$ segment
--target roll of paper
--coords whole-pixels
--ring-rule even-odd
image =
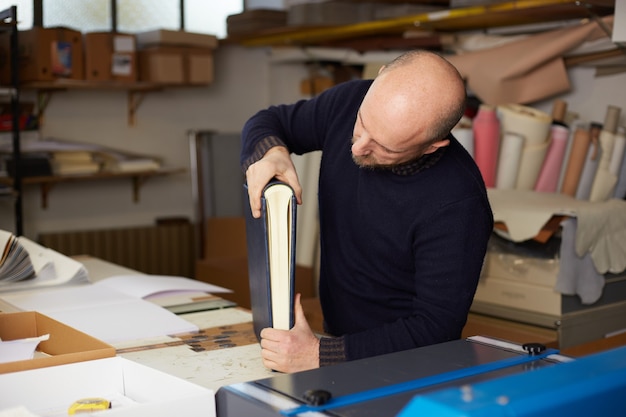
[[[575,198],[581,200],[589,200],[591,190],[601,156],[602,150],[598,142],[594,142],[592,141],[588,150],[576,193]]]
[[[621,107],[610,105],[607,110],[602,130],[600,131],[599,140],[602,153],[594,180],[591,188],[589,200],[593,202],[597,202],[604,201],[611,197],[617,181],[617,175],[610,172],[609,170],[614,148],[621,109]]]
[[[549,114],[534,108],[517,104],[498,105],[498,112],[502,131],[520,134],[525,137],[525,146],[531,147],[548,141],[552,119]]]
[[[626,150],[626,136],[623,130],[615,134],[615,139],[611,158],[609,166],[609,172],[614,175],[618,176],[623,162]]]
[[[617,198],[622,199],[626,198],[626,155],[623,155],[622,160],[619,171],[617,175],[617,183],[615,186],[615,190],[613,193],[613,198]],[[622,132],[621,135],[623,137],[624,132]],[[623,151],[626,152],[626,150]]]
[[[548,149],[550,128],[552,124],[552,119],[550,115],[542,111],[527,106],[516,104],[507,104],[498,106],[498,112],[501,122],[501,129],[505,132],[516,133],[524,137],[524,146],[521,155],[519,169],[515,188],[520,189],[532,190],[535,185]]]
[[[535,191],[544,192],[556,192],[562,165],[569,136],[569,129],[560,125],[553,125],[551,129],[551,139],[550,144],[535,186]]]
[[[473,121],[474,149],[474,159],[479,168],[486,186],[494,188],[495,184],[500,141],[500,122],[497,116],[495,107],[483,104],[481,104],[476,116]]]
[[[610,197],[617,182],[617,176],[610,173],[609,168],[615,140],[615,136],[613,133],[603,130],[600,134],[600,139],[601,157],[598,163],[596,174],[592,183],[589,197],[589,201],[596,202],[604,201]]]
[[[591,139],[588,127],[586,126],[578,126],[575,130],[572,141],[571,149],[565,172],[561,189],[561,193],[574,197],[576,193],[590,145]]]
[[[520,166],[516,183],[516,189],[531,190],[534,188],[542,165],[546,155],[549,143],[547,141],[542,144],[531,146],[524,145],[523,153],[520,162]]]
[[[503,189],[515,189],[524,142],[524,137],[516,133],[504,132],[502,139],[501,148],[499,157],[496,181],[496,188]]]

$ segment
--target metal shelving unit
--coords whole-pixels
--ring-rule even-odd
[[[23,209],[21,160],[19,115],[20,88],[19,73],[19,68],[17,16],[17,6],[13,6],[0,12],[0,31],[9,33],[11,85],[1,89],[0,94],[5,97],[8,96],[10,99],[12,115],[12,156],[14,169],[12,187],[14,192],[12,198],[14,198],[15,235],[20,236],[23,234]]]

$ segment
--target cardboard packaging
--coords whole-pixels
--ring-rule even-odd
[[[139,51],[139,80],[141,81],[165,84],[195,85],[210,84],[214,80],[213,65],[213,54],[211,49],[203,48],[189,47],[157,46],[144,49]]]
[[[97,397],[104,398],[111,402],[111,409],[97,412],[109,416],[149,417],[192,416],[212,417],[216,416],[214,392],[208,389],[185,380],[120,357],[113,357],[78,363],[0,375],[0,384],[2,391],[0,398],[0,410],[19,407],[23,407],[37,415],[66,415],[71,404],[82,398]]]
[[[48,28],[34,27],[30,30],[20,31],[18,35],[19,45],[19,76],[21,82],[44,81],[52,81],[59,78],[78,80],[84,79],[83,49],[82,36],[81,32],[72,29],[61,27]],[[2,75],[1,84],[10,84],[9,60],[3,58],[0,62],[0,71]],[[2,36],[1,47],[2,51],[0,56],[9,57],[9,36],[6,32]]]
[[[136,34],[137,45],[139,49],[143,49],[156,46],[184,46],[214,49],[218,47],[218,40],[215,35],[196,33],[178,30],[166,30],[160,29],[151,31],[143,32]]]
[[[0,374],[66,364],[116,356],[115,348],[108,344],[44,315],[37,312],[18,312],[16,313],[0,313],[0,339],[5,340],[13,340],[40,336],[50,334],[49,340],[40,342],[38,350],[49,356],[11,362],[0,363]]]
[[[85,58],[85,79],[89,81],[105,81],[134,82],[137,80],[137,58],[136,41],[134,35],[130,34],[107,32],[93,32],[84,34]]]
[[[253,34],[263,30],[285,27],[287,20],[287,12],[281,10],[267,9],[255,9],[251,10],[245,10],[241,13],[227,16],[227,33],[228,37],[235,37],[239,35],[249,34]]]

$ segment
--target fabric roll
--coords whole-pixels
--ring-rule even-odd
[[[574,197],[576,193],[583,169],[589,148],[591,140],[588,127],[584,126],[578,126],[575,130],[572,140],[571,150],[569,156],[561,188],[561,193]]]
[[[542,144],[531,146],[524,145],[523,152],[520,162],[516,184],[516,189],[528,190],[532,190],[535,185],[548,149],[549,142],[546,141]]]
[[[496,188],[501,189],[515,189],[517,178],[520,164],[522,151],[524,144],[524,137],[516,133],[504,132],[502,140],[501,147],[496,178]]]
[[[464,127],[457,127],[452,130],[452,134],[457,140],[466,150],[474,159],[474,138],[472,128]]]
[[[553,125],[551,129],[551,139],[550,144],[535,186],[535,191],[546,192],[556,192],[562,165],[569,136],[569,128],[559,125]]]

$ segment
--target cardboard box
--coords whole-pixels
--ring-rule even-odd
[[[204,85],[212,83],[214,79],[214,65],[213,54],[211,50],[204,48],[187,48],[184,61],[185,69],[185,83],[192,85]]]
[[[196,85],[203,84],[210,84],[213,80],[213,57],[212,50],[205,48],[159,46],[140,50],[139,53],[139,79],[140,81],[164,84]]]
[[[81,398],[94,397],[102,397],[110,401],[112,405],[110,410],[98,412],[108,416],[157,417],[184,416],[194,416],[211,417],[216,415],[214,393],[213,391],[179,378],[120,357],[114,357],[78,363],[0,375],[0,385],[2,392],[0,399],[0,410],[21,406],[38,415],[65,415],[70,405]]]
[[[50,334],[50,339],[39,343],[38,350],[48,355],[47,357],[36,357],[32,359],[5,363],[0,363],[0,374],[85,361],[116,356],[116,352],[114,347],[64,324],[37,312],[20,312],[16,313],[0,313],[0,339],[5,340],[13,340]]]
[[[184,73],[183,54],[182,49],[169,47],[154,47],[141,50],[138,52],[139,62],[139,81],[165,84],[183,84],[185,78]]]
[[[93,32],[84,34],[85,58],[85,79],[91,81],[106,81],[135,82],[137,79],[137,60],[136,41],[134,35],[130,34],[107,32]]]
[[[218,40],[215,35],[196,33],[178,30],[166,30],[160,29],[151,31],[136,33],[137,45],[139,49],[143,49],[156,46],[186,46],[213,49],[217,48],[218,44]]]
[[[28,30],[20,31],[18,35],[19,45],[19,76],[21,82],[38,81],[50,81],[60,78],[65,78],[79,80],[84,79],[83,49],[82,36],[81,32],[72,29],[61,27],[47,28],[35,27]],[[0,42],[1,54],[3,58],[0,62],[0,72],[2,76],[2,84],[10,84],[9,55],[9,33],[4,33]]]

